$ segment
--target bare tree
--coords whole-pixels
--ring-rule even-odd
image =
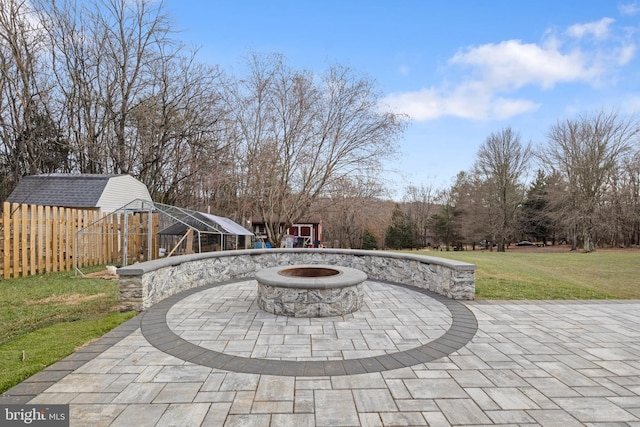
[[[434,233],[435,243],[435,247],[449,251],[451,247],[459,247],[463,238],[461,234],[461,216],[463,212],[459,207],[461,200],[462,193],[458,190],[462,187],[458,184],[465,179],[466,174],[462,171],[456,178],[456,183],[449,188],[443,189],[437,192],[436,197],[438,208],[429,220],[429,228]]]
[[[245,185],[241,186],[245,200],[251,200],[253,211],[265,221],[268,238],[275,245],[280,245],[289,225],[305,215],[312,203],[332,183],[344,177],[355,176],[371,170],[379,170],[381,160],[394,153],[394,142],[403,130],[404,123],[401,117],[390,113],[381,113],[378,106],[378,96],[370,80],[355,75],[351,70],[340,67],[332,67],[320,78],[307,71],[295,70],[286,65],[282,56],[263,57],[254,55],[249,65],[248,78],[238,80],[230,89],[228,98],[238,129],[239,142],[243,152],[243,176]]]
[[[38,19],[48,36],[48,45],[52,74],[55,78],[59,121],[69,132],[68,138],[73,148],[71,155],[77,171],[88,173],[135,173],[138,151],[130,128],[134,113],[140,110],[138,106],[159,82],[154,71],[172,59],[177,47],[170,37],[171,27],[160,4],[152,0],[95,0],[79,3],[73,0],[33,0],[38,12]]]
[[[217,68],[202,65],[195,60],[195,56],[184,56],[175,52],[163,53],[150,71],[153,81],[140,97],[130,114],[128,136],[135,148],[135,159],[132,164],[132,171],[148,187],[153,198],[164,203],[180,203],[186,206],[202,208],[207,199],[210,180],[224,163],[221,153],[226,147],[222,137],[224,114],[221,108],[222,101],[217,86],[221,73]]]
[[[496,238],[492,231],[496,229],[494,225],[495,219],[490,213],[491,199],[486,197],[487,192],[485,187],[486,183],[476,174],[465,172],[460,172],[456,177],[452,187],[445,194],[449,194],[444,198],[450,203],[454,202],[455,212],[456,233],[461,240],[470,244],[474,250],[477,244],[482,244],[492,250]]]
[[[639,127],[635,119],[621,119],[616,112],[599,112],[559,122],[552,127],[548,135],[549,144],[541,153],[542,160],[564,179],[567,187],[562,204],[556,209],[562,222],[572,235],[572,246],[575,250],[579,237],[582,241],[583,250],[588,253],[595,249],[595,237],[598,209],[606,193],[611,189],[612,179],[620,166],[621,157],[630,150],[638,135]]]
[[[110,173],[108,157],[109,147],[111,143],[110,133],[111,124],[105,108],[103,85],[99,83],[103,77],[103,47],[106,42],[102,32],[98,33],[97,12],[90,8],[93,4],[78,4],[73,1],[34,0],[38,13],[38,17],[47,34],[48,44],[51,55],[51,64],[50,71],[55,82],[56,100],[57,108],[52,110],[52,114],[57,115],[61,128],[67,129],[67,137],[70,147],[70,160],[74,170],[83,173]]]
[[[492,133],[480,148],[474,167],[476,172],[483,182],[485,201],[484,208],[488,210],[489,215],[494,219],[492,233],[495,237],[498,251],[505,251],[505,245],[513,233],[516,222],[517,211],[524,198],[524,193],[521,180],[526,171],[532,152],[530,144],[522,145],[519,134],[508,127],[497,133]]]
[[[410,185],[406,188],[405,192],[404,201],[407,206],[407,211],[415,232],[414,242],[420,247],[426,247],[433,243],[433,234],[429,227],[429,221],[435,210],[435,196],[436,192],[431,184],[421,184],[420,186]]]
[[[622,176],[624,177],[621,184],[621,198],[620,202],[621,208],[621,217],[619,222],[621,229],[622,238],[624,246],[640,246],[640,146],[636,145],[636,149],[634,154],[626,159],[624,163]]]
[[[0,157],[3,189],[10,191],[23,175],[54,171],[65,164],[65,144],[56,123],[52,121],[47,113],[51,86],[46,73],[46,64],[44,58],[47,52],[43,39],[43,31],[29,2],[17,0],[5,0],[0,5]]]
[[[104,40],[100,50],[101,64],[99,84],[101,88],[107,116],[112,126],[112,137],[114,142],[110,147],[110,159],[113,163],[112,169],[117,173],[131,173],[135,159],[136,148],[128,137],[128,125],[131,112],[144,93],[149,81],[148,75],[161,58],[161,49],[172,42],[169,37],[170,28],[161,8],[156,6],[152,0],[138,0],[134,2],[126,0],[101,0],[100,4],[93,6],[96,12],[95,25],[95,40]]]
[[[364,234],[368,231],[375,236],[377,240],[382,241],[383,231],[390,213],[385,211],[385,203],[382,198],[384,194],[384,190],[379,182],[372,177],[365,178],[361,177],[345,177],[337,180],[323,193],[323,197],[312,205],[313,209],[321,214],[323,222],[323,233],[325,240],[334,246],[337,241],[339,247],[348,248],[362,248]]]

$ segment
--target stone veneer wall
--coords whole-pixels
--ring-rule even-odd
[[[441,258],[395,252],[333,249],[257,249],[213,252],[164,258],[132,265],[118,269],[120,280],[120,309],[142,311],[168,297],[187,289],[238,279],[253,279],[257,270],[282,265],[311,264],[328,264],[354,268],[364,271],[370,279],[394,282],[427,289],[452,299],[473,300],[475,293],[475,265]]]

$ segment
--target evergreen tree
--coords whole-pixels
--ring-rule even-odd
[[[430,228],[434,231],[434,236],[438,242],[443,242],[447,251],[452,246],[457,247],[461,239],[459,235],[456,231],[457,223],[459,219],[460,213],[453,205],[444,205],[440,211],[432,216],[430,220]]]
[[[408,216],[403,212],[397,203],[392,214],[391,223],[386,229],[385,238],[385,246],[392,249],[398,249],[413,248],[415,247],[414,236],[415,234],[411,225],[411,222]]]
[[[552,232],[552,222],[549,216],[548,183],[547,178],[543,171],[539,170],[537,174],[536,179],[531,185],[527,193],[527,200],[522,204],[521,224],[521,228],[524,238],[546,243]]]
[[[363,233],[362,238],[362,248],[366,250],[372,250],[377,249],[378,245],[377,239],[376,237],[370,230],[366,229]]]

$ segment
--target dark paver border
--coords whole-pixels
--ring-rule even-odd
[[[171,308],[186,297],[215,287],[246,281],[246,279],[235,279],[186,290],[167,298],[153,306],[142,315],[140,326],[143,335],[148,342],[161,351],[185,361],[212,368],[242,373],[306,377],[350,375],[379,372],[431,362],[446,356],[465,346],[474,336],[478,329],[477,319],[469,309],[458,301],[442,296],[431,291],[399,283],[377,280],[372,281],[392,286],[398,286],[420,293],[441,303],[449,310],[452,318],[451,326],[444,334],[429,343],[408,350],[377,356],[354,359],[322,361],[289,361],[237,356],[206,349],[181,338],[168,327],[166,316]]]

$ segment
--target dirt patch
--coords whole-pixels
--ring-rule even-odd
[[[97,337],[99,338],[94,338],[74,349],[76,350],[73,351],[77,351],[82,349],[88,346],[94,342],[98,341],[101,338]]]
[[[29,305],[60,304],[63,305],[76,305],[103,297],[108,295],[105,293],[99,293],[91,295],[81,294],[75,294],[55,295],[26,303]]]
[[[84,277],[91,278],[101,278],[106,279],[115,280],[119,279],[119,274],[118,276],[116,272],[117,270],[115,266],[107,266],[105,270],[103,270],[96,272],[86,274]]]

